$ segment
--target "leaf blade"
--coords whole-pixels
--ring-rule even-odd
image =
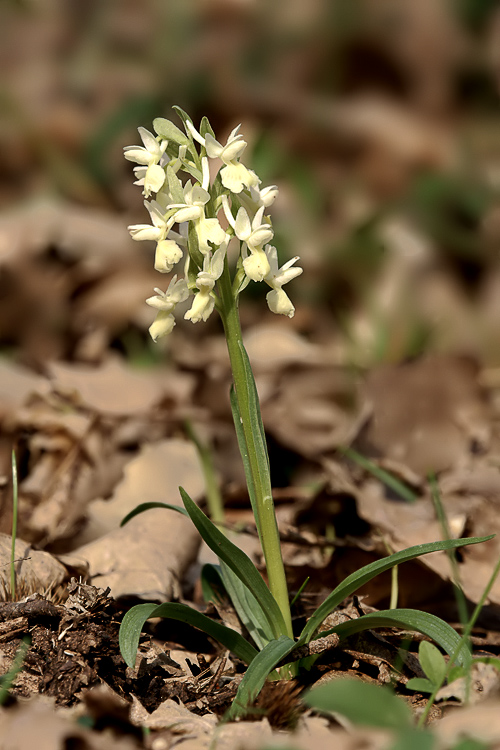
[[[418,545],[403,550],[369,564],[348,576],[324,601],[311,617],[301,633],[300,640],[307,642],[311,639],[319,626],[323,621],[343,600],[377,575],[389,569],[395,565],[398,565],[434,551],[442,551],[456,548],[470,544],[475,544],[490,540],[494,535],[483,537],[474,537],[456,540],[448,540]]]
[[[259,652],[248,668],[240,684],[232,705],[226,715],[227,719],[234,719],[245,714],[250,703],[254,701],[264,684],[269,674],[273,671],[277,664],[281,661],[297,647],[297,643],[287,636],[283,635],[278,639],[271,641]]]
[[[120,527],[124,526],[127,523],[134,517],[150,509],[161,508],[178,512],[189,518],[189,515],[183,507],[171,504],[159,502],[147,502],[139,504],[122,519],[120,523]]]
[[[187,512],[204,540],[210,548],[235,574],[250,591],[258,602],[269,624],[272,631],[276,637],[286,630],[282,614],[275,599],[272,595],[264,580],[248,556],[228,539],[208,518],[181,487],[180,491]]]
[[[470,650],[467,645],[453,628],[446,622],[430,613],[409,609],[394,609],[364,615],[357,619],[347,621],[325,632],[321,632],[322,637],[336,632],[341,639],[366,629],[391,626],[414,630],[422,633],[436,642],[452,657],[454,656],[459,665],[469,665],[471,658]]]
[[[144,604],[135,606],[125,614],[120,628],[119,637],[120,650],[124,659],[128,666],[134,667],[138,645],[143,626],[150,617],[162,617],[172,619],[189,624],[201,630],[214,638],[247,664],[251,663],[259,652],[237,632],[212,620],[202,613],[184,604],[170,602],[162,604]]]

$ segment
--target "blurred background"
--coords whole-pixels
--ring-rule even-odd
[[[170,107],[178,103],[198,122],[206,114],[221,140],[239,122],[249,143],[244,159],[267,184],[278,183],[281,194],[272,211],[280,257],[300,256],[305,274],[289,288],[298,313],[291,325],[317,343],[334,348],[340,358],[364,367],[381,362],[398,362],[428,349],[455,350],[478,356],[489,365],[500,364],[500,203],[500,142],[498,96],[500,77],[500,13],[496,0],[276,0],[106,0],[3,0],[1,9],[0,172],[0,336],[2,348],[35,367],[52,358],[99,362],[110,345],[132,358],[165,356],[150,345],[146,332],[153,313],[143,301],[163,279],[151,270],[151,247],[129,241],[126,224],[147,221],[139,188],[132,186],[131,165],[123,160],[122,146],[138,143],[137,126],[151,127],[154,116],[175,117]],[[271,316],[251,301],[266,293],[254,284],[244,306],[244,324]],[[207,332],[182,321],[176,328],[198,338]]]

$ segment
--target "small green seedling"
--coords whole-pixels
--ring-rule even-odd
[[[289,677],[298,668],[291,653],[319,637],[336,633],[342,638],[368,628],[394,626],[421,632],[436,642],[458,665],[469,665],[471,655],[467,645],[449,625],[433,615],[409,609],[394,609],[364,616],[318,634],[322,622],[346,598],[378,574],[427,553],[483,542],[492,537],[451,540],[419,545],[378,560],[350,575],[328,596],[297,635],[293,631],[289,597],[272,494],[269,460],[256,385],[242,338],[238,307],[240,294],[251,283],[264,283],[270,288],[265,299],[272,313],[293,317],[295,307],[282,287],[302,273],[294,257],[279,268],[277,250],[271,243],[274,233],[268,210],[279,192],[276,186],[261,188],[259,176],[239,162],[247,143],[235,127],[224,146],[217,140],[208,120],[203,118],[198,131],[185,111],[175,108],[183,123],[184,132],[163,117],[153,121],[154,134],[140,127],[142,145],[125,148],[125,157],[138,165],[133,170],[145,197],[151,223],[129,226],[132,239],[156,241],[155,269],[164,274],[176,270],[165,293],[159,289],[146,302],[158,312],[149,332],[155,341],[172,333],[180,307],[190,299],[191,305],[183,317],[194,323],[207,320],[216,309],[224,328],[233,381],[230,398],[236,434],[244,466],[248,490],[269,581],[268,586],[251,560],[203,513],[181,487],[184,510],[167,504],[163,507],[186,513],[219,559],[218,574],[250,636],[251,641],[184,604],[140,604],[125,614],[120,630],[120,648],[127,665],[134,667],[141,630],[149,617],[166,617],[186,622],[208,633],[248,665],[229,714],[230,719],[244,714],[269,676]],[[145,504],[137,512],[159,504]]]
[[[406,688],[420,692],[432,694],[437,687],[439,689],[445,681],[447,672],[447,664],[442,654],[433,643],[422,641],[419,647],[419,658],[422,669],[427,678],[413,678],[408,681]],[[452,676],[451,672],[449,677],[450,681],[464,675],[465,671],[462,667],[455,667],[460,673]]]

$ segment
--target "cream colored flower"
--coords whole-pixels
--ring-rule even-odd
[[[287,262],[280,268],[278,268],[277,252],[275,247],[268,245],[265,249],[265,253],[267,257],[270,269],[264,280],[272,289],[266,296],[269,308],[272,312],[293,317],[295,309],[289,298],[282,288],[282,286],[298,276],[303,272],[303,268],[297,267],[291,268],[298,259],[298,255]]]
[[[155,255],[154,269],[162,273],[166,273],[170,272],[175,264],[180,261],[183,256],[183,251],[175,241],[170,239],[165,239],[157,243]]]
[[[205,218],[205,204],[210,200],[210,194],[202,186],[195,184],[193,187],[189,180],[183,188],[185,202],[181,204],[169,204],[168,209],[176,208],[177,210],[172,218],[178,222],[193,221],[198,238],[199,250],[205,255],[212,251],[209,242],[219,245],[224,241],[225,234],[217,218]]]
[[[124,157],[128,160],[136,163],[142,166],[134,168],[134,172],[138,180],[134,183],[145,186],[143,192],[146,197],[150,196],[152,192],[159,192],[165,181],[165,172],[163,168],[164,164],[168,159],[165,152],[169,141],[164,140],[159,142],[154,135],[144,128],[138,128],[144,146],[128,146],[124,148]]]
[[[150,334],[155,342],[161,337],[168,335],[172,330],[175,325],[175,319],[173,315],[176,305],[187,299],[189,295],[189,291],[185,280],[181,279],[177,280],[176,274],[172,279],[166,292],[163,292],[156,287],[154,291],[158,294],[147,299],[146,303],[158,310],[156,317],[149,329]]]
[[[203,270],[198,273],[196,280],[196,285],[199,291],[195,296],[192,306],[185,314],[185,319],[190,320],[194,323],[207,320],[214,308],[215,302],[212,292],[216,281],[222,275],[227,247],[230,239],[228,235],[225,235],[225,240],[217,250],[211,255],[206,255],[204,259]]]

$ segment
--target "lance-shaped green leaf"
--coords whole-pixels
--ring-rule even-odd
[[[397,565],[431,552],[448,550],[471,544],[481,543],[492,539],[494,535],[483,537],[478,537],[429,543],[411,547],[369,564],[348,576],[325,600],[309,619],[301,634],[301,640],[308,642],[326,617],[348,596],[379,574]]]
[[[119,637],[120,651],[127,665],[134,668],[140,636],[145,622],[152,617],[163,617],[183,622],[201,630],[215,639],[248,665],[257,655],[258,651],[237,632],[212,620],[205,615],[186,605],[178,603],[166,603],[159,605],[150,603],[135,606],[126,613],[120,626]]]
[[[186,509],[203,539],[209,547],[236,575],[251,592],[257,601],[269,624],[271,630],[277,638],[286,629],[281,611],[259,572],[248,556],[228,539],[210,520],[198,507],[181,486],[180,491]]]
[[[280,662],[296,648],[297,644],[294,640],[282,634],[279,639],[271,641],[257,655],[249,666],[241,682],[230,710],[225,717],[229,719],[234,719],[245,714],[250,704],[256,699],[268,676]]]
[[[153,508],[162,508],[175,511],[187,517],[190,517],[185,508],[175,505],[159,502],[147,502],[138,505],[123,518],[119,526],[123,526],[130,521],[133,517]]]
[[[251,433],[255,444],[255,451],[258,461],[258,478],[253,476],[248,455],[248,451],[242,417],[234,388],[231,388],[230,398],[233,417],[239,447],[243,462],[252,509],[260,539],[262,544],[262,533],[261,522],[255,487],[255,481],[259,482],[263,496],[272,497],[272,490],[270,480],[270,466],[264,427],[262,421],[258,394],[250,362],[245,348],[242,342],[238,342],[241,351],[245,374],[244,379],[246,390]]]
[[[187,136],[169,120],[162,118],[155,118],[153,122],[153,127],[156,133],[163,138],[168,140],[173,141],[179,145],[184,145],[189,146],[191,142]]]
[[[274,634],[270,627],[267,617],[256,599],[251,592],[228,566],[221,562],[221,573],[225,588],[238,615],[240,620],[257,646],[261,650],[270,641],[274,639]]]
[[[215,133],[209,122],[208,118],[205,115],[200,122],[200,127],[199,132],[204,139],[208,132],[209,133],[215,138]]]
[[[450,625],[436,616],[426,612],[409,609],[393,609],[367,614],[359,618],[344,622],[325,632],[320,632],[321,637],[336,632],[341,639],[362,631],[375,628],[391,626],[419,632],[427,636],[433,640],[461,665],[466,665],[470,663],[471,657],[470,651],[467,645]]]

